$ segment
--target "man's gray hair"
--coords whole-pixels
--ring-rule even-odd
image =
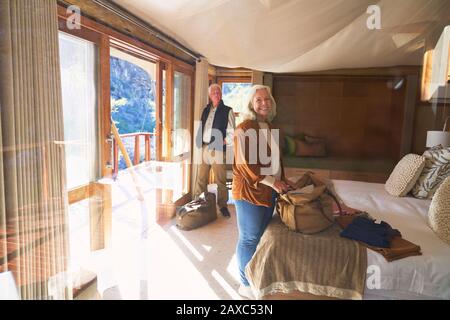
[[[256,118],[256,113],[254,110],[253,103],[253,99],[255,95],[257,90],[264,89],[266,90],[270,98],[272,103],[272,107],[270,112],[267,118],[270,123],[275,117],[276,115],[276,103],[271,93],[271,91],[270,87],[262,85],[254,85],[249,89],[247,97],[247,102],[244,106],[244,109],[240,116],[241,119],[246,120],[255,120]]]
[[[221,93],[222,91],[221,86],[219,84],[215,83],[214,83],[210,85],[208,89],[208,95],[210,95],[213,88],[216,87],[220,90]]]

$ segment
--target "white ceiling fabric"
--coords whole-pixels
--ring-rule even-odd
[[[187,47],[206,57],[211,64],[226,67],[242,67],[270,72],[301,72],[348,68],[358,68],[400,65],[420,65],[422,61],[424,38],[430,34],[442,31],[443,26],[450,23],[450,0],[262,0],[113,0],[118,4],[180,42]],[[368,5],[379,5],[381,12],[381,30],[369,30],[365,24],[370,15],[367,11]]]

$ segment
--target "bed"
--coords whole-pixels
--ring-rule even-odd
[[[367,267],[379,266],[380,276],[375,288],[373,288],[373,277],[370,282],[368,277],[375,275],[371,272],[365,273],[366,281],[361,299],[450,299],[450,246],[440,240],[427,224],[427,214],[431,200],[423,200],[410,197],[397,198],[389,195],[384,189],[384,184],[349,181],[333,180],[336,191],[346,205],[368,212],[374,219],[387,221],[392,227],[400,230],[404,238],[420,246],[422,255],[409,257],[387,263],[383,256],[371,250],[367,250]],[[332,296],[312,294],[306,289],[296,289],[276,282],[262,289],[250,281],[255,295],[260,299],[328,299]],[[255,272],[252,268],[252,261],[257,258],[261,251],[259,246],[248,267],[247,274]],[[278,259],[280,265],[267,268],[258,268],[259,272],[270,272],[275,268],[282,267],[283,259]],[[276,215],[269,228],[276,227]],[[283,232],[289,232],[286,227]],[[271,239],[265,239],[268,244]]]

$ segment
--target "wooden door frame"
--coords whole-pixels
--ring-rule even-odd
[[[112,145],[111,128],[110,81],[110,51],[111,43],[126,46],[130,49],[132,54],[143,55],[156,64],[157,91],[155,104],[156,108],[156,129],[161,135],[156,141],[157,150],[156,159],[170,161],[171,147],[170,134],[172,129],[173,109],[173,84],[174,70],[189,74],[191,78],[190,132],[192,133],[192,127],[195,78],[195,67],[156,49],[151,46],[82,15],[80,19],[81,29],[68,29],[66,22],[72,15],[63,5],[58,5],[58,18],[60,30],[70,34],[96,43],[98,47],[99,61],[98,77],[99,99],[98,103],[99,109],[98,119],[99,137],[99,148],[101,167],[101,173],[103,177],[112,177],[112,164],[111,153]],[[78,198],[80,194],[86,197],[92,194],[90,184],[69,191],[69,198]],[[166,102],[164,111],[162,101],[162,76],[164,69],[166,73]],[[162,149],[162,139],[165,135],[169,144]],[[174,203],[178,205],[186,202],[185,195]],[[163,110],[166,114],[163,124],[162,119]],[[190,170],[188,171],[190,181],[192,179]]]
[[[100,161],[100,166],[99,175],[106,176],[111,174],[112,170],[106,165],[111,162],[111,154],[108,149],[107,140],[110,130],[110,101],[109,94],[110,90],[109,67],[109,39],[105,35],[86,28],[76,29],[67,29],[66,18],[59,16],[58,21],[59,31],[63,32],[72,36],[92,42],[96,45],[97,53],[98,69],[96,70],[97,86],[99,89],[97,93],[97,136],[96,143]],[[110,185],[93,182],[68,190],[68,201],[69,205],[88,199],[90,199],[90,246],[91,250],[97,250],[110,246],[112,213],[111,202],[111,189]]]
[[[243,76],[235,76],[231,77],[223,76],[216,76],[217,85],[218,83],[222,88],[222,84],[225,83],[251,83],[251,77]]]
[[[104,177],[112,177],[112,166],[111,151],[112,145],[107,145],[112,143],[111,136],[111,127],[110,122],[111,117],[110,94],[110,47],[112,42],[114,47],[117,45],[128,48],[128,53],[144,58],[157,64],[157,86],[156,109],[156,117],[157,133],[159,125],[161,134],[157,141],[157,160],[164,160],[161,144],[161,140],[163,136],[162,129],[162,70],[166,70],[166,93],[172,92],[170,88],[170,75],[173,77],[173,71],[169,71],[175,67],[191,74],[195,74],[195,67],[187,63],[158,50],[145,43],[117,31],[111,28],[82,15],[80,18],[81,29],[68,30],[66,21],[71,18],[72,13],[67,11],[64,6],[58,4],[58,15],[60,30],[68,33],[94,42],[98,45],[100,58],[99,63],[99,80],[101,113],[99,115],[99,125],[100,141],[104,141],[101,154],[102,173]],[[172,102],[172,94],[166,94],[166,110]]]
[[[193,70],[184,68],[184,67],[179,65],[175,65],[173,71],[179,72],[189,76],[191,80],[190,92],[189,111],[188,110],[189,117],[188,122],[190,127],[188,127],[191,137],[194,135],[193,128],[194,111],[195,87],[195,73]],[[187,158],[189,164],[186,169],[186,172],[182,173],[188,175],[187,188],[187,193],[181,198],[189,197],[191,193],[192,170],[193,154],[192,149],[193,151],[193,139],[190,139],[191,146],[190,147],[190,152],[180,155],[181,158],[186,160]]]
[[[156,145],[156,160],[161,162],[163,152],[162,148],[163,146],[162,142],[163,136],[163,125],[162,121],[163,121],[162,117],[163,113],[163,94],[162,96],[163,88],[163,71],[165,70],[165,66],[164,62],[160,61],[156,61],[156,94],[155,98],[156,116],[155,123],[156,121],[156,138],[157,136]]]

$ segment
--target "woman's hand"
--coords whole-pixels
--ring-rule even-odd
[[[274,187],[277,192],[283,194],[281,193],[286,193],[289,189],[290,188],[288,184],[281,180],[276,180],[274,184]]]
[[[298,188],[297,187],[296,184],[288,179],[285,179],[286,184],[290,187],[290,190],[294,190]]]

